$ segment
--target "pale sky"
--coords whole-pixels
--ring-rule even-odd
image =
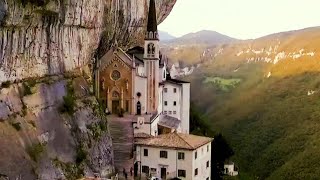
[[[169,16],[163,23],[159,25],[159,29],[168,32],[174,36],[178,37],[191,32],[196,32],[202,30],[213,30],[232,37],[242,39],[246,39],[255,38],[274,33],[291,30],[302,29],[307,27],[320,26],[320,0],[177,0],[177,2]]]

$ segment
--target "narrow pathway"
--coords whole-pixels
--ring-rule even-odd
[[[133,168],[134,161],[133,156],[133,149],[134,137],[132,125],[132,119],[129,117],[124,117],[120,118],[120,117],[113,115],[109,115],[111,116],[108,116],[109,127],[113,142],[114,156],[114,161],[116,170],[118,170],[119,178],[120,180],[125,179],[123,173],[123,169],[125,169],[127,173],[128,177],[127,179],[133,180],[133,178],[130,174],[130,170],[131,166]]]

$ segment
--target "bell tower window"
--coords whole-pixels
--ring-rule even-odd
[[[149,43],[148,46],[148,54],[150,55],[154,55],[155,53],[155,47],[154,43]]]

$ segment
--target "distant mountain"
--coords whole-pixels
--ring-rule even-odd
[[[169,42],[171,44],[183,45],[194,44],[217,45],[215,44],[219,44],[228,43],[238,40],[225,35],[224,35],[214,31],[204,30],[194,33],[190,33],[178,38],[174,39]]]
[[[175,37],[167,32],[163,31],[159,31],[159,34],[160,40],[165,42],[168,41],[175,39],[177,37]]]

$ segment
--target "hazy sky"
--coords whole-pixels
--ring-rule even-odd
[[[299,29],[315,26],[320,26],[320,0],[177,0],[177,3],[169,16],[159,27],[160,30],[166,31],[173,35],[178,37],[188,33],[206,29],[207,30],[213,30],[229,36],[241,39],[255,38],[270,34],[277,32]]]

